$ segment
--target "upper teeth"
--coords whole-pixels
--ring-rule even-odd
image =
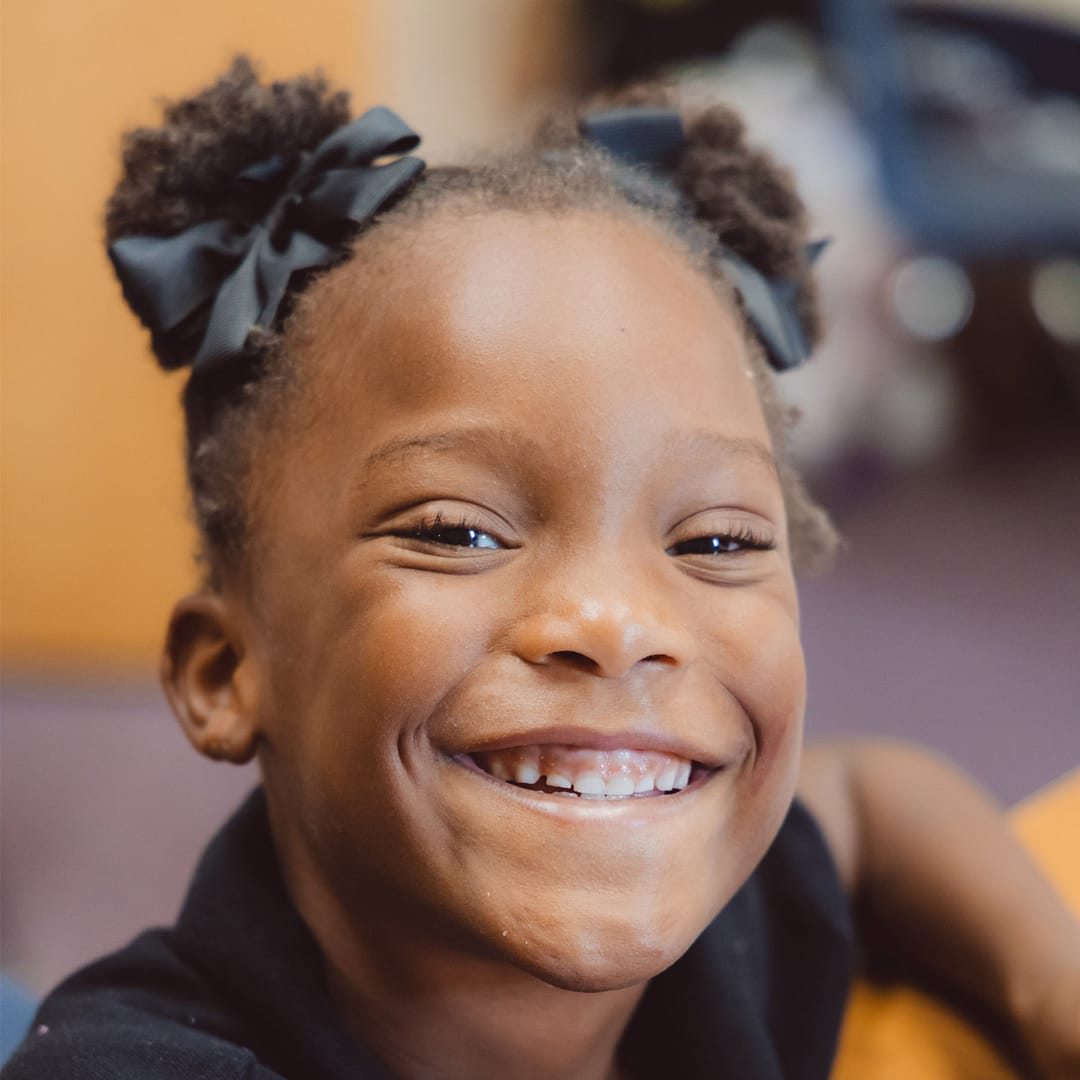
[[[585,798],[622,798],[650,793],[680,791],[688,786],[693,766],[689,760],[662,752],[625,749],[598,751],[577,747],[544,745],[515,747],[497,751],[479,752],[471,756],[481,767],[498,779],[529,785],[542,781],[549,787],[576,793]]]

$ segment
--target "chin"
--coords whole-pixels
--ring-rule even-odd
[[[657,922],[647,926],[610,925],[592,926],[577,933],[550,935],[544,940],[525,939],[508,945],[513,963],[543,981],[559,989],[590,993],[618,990],[646,982],[667,969],[683,955],[704,928],[659,930]]]
[[[557,989],[585,993],[600,993],[620,990],[645,983],[670,966],[678,957],[662,963],[634,965],[616,961],[598,964],[593,968],[566,968],[554,972],[545,970],[533,970],[529,972]]]

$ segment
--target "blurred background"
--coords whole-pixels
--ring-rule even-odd
[[[804,633],[811,676],[808,734],[883,733],[920,740],[951,755],[1009,804],[1080,763],[1080,0],[309,0],[188,0],[181,6],[130,0],[5,0],[3,12],[3,308],[0,941],[3,967],[37,991],[151,923],[171,920],[202,844],[255,780],[254,772],[196,759],[167,712],[156,684],[156,660],[170,604],[195,583],[180,464],[180,380],[159,373],[110,273],[101,242],[101,207],[117,175],[120,132],[156,118],[155,98],[180,96],[208,82],[242,49],[278,78],[318,66],[353,92],[355,110],[385,101],[424,134],[424,155],[433,163],[522,130],[548,102],[600,86],[661,72],[740,107],[759,140],[797,173],[820,235],[833,240],[820,265],[830,336],[812,363],[781,382],[805,415],[795,452],[848,540],[835,571],[803,583]]]

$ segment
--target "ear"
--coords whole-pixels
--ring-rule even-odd
[[[254,757],[258,733],[255,686],[239,624],[227,601],[214,593],[199,593],[185,597],[175,605],[169,623],[161,667],[161,676],[166,696],[190,743],[208,758],[242,764]]]

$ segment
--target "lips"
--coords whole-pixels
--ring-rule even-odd
[[[619,747],[602,749],[568,744],[546,743],[524,745],[474,752],[464,756],[478,768],[499,780],[536,791],[594,799],[621,799],[672,794],[685,789],[696,776],[711,771],[687,758],[670,752]]]

